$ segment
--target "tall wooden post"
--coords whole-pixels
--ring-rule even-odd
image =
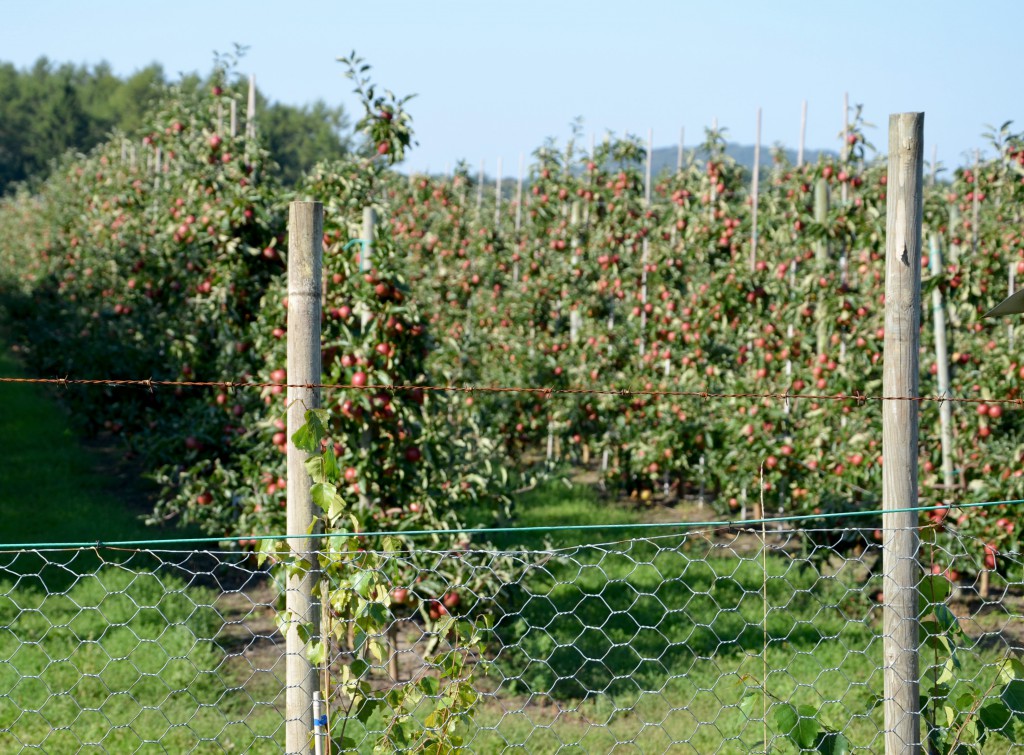
[[[287,531],[289,535],[307,532],[314,517],[314,507],[310,492],[311,479],[304,465],[307,454],[295,448],[290,439],[303,424],[305,410],[320,407],[319,389],[302,386],[321,383],[321,298],[323,219],[323,205],[318,202],[292,202],[290,206],[288,260],[287,364],[288,393],[287,429],[289,441],[287,451]],[[303,575],[289,576],[286,594],[286,608],[291,618],[286,633],[286,753],[307,755],[312,752],[313,694],[318,689],[317,670],[307,658],[307,643],[300,638],[298,626],[305,623],[313,625],[315,635],[320,624],[319,605],[311,596],[317,578],[315,568]],[[290,550],[298,558],[317,565],[317,537],[301,537],[289,539]]]
[[[919,755],[921,748],[918,641],[918,585],[921,575],[917,559],[918,549],[917,512],[906,510],[918,506],[918,401],[895,398],[918,396],[921,287],[923,180],[923,113],[904,113],[890,115],[886,237],[886,265],[883,394],[893,399],[883,401],[883,510],[883,546],[885,734],[885,752]]]

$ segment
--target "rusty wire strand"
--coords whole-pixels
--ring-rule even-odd
[[[200,381],[133,379],[30,378],[0,377],[0,384],[52,384],[67,388],[73,385],[104,385],[110,387],[141,387],[153,392],[155,387],[190,387],[230,389],[251,388],[283,388],[407,392],[415,391],[465,393],[525,393],[547,398],[558,395],[598,395],[628,398],[639,397],[656,397],[712,399],[767,399],[787,402],[797,400],[846,402],[862,406],[870,402],[899,401],[976,404],[999,404],[1024,407],[1024,397],[978,398],[943,396],[899,396],[869,395],[859,391],[848,394],[803,394],[784,392],[741,393],[713,392],[705,390],[666,390],[623,388],[594,388],[535,386],[426,385],[408,384],[367,384],[359,386],[339,383],[307,383],[303,384],[241,381]]]

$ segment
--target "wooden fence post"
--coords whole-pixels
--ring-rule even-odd
[[[318,202],[292,202],[290,206],[288,256],[287,364],[288,393],[287,430],[289,440],[287,454],[287,531],[289,535],[307,532],[314,516],[314,507],[310,492],[311,479],[304,465],[307,454],[297,449],[291,441],[293,435],[304,423],[305,410],[320,407],[319,388],[304,387],[321,382],[321,296],[323,221],[323,205]],[[286,637],[286,753],[307,755],[312,752],[313,694],[318,688],[317,669],[307,658],[307,643],[301,639],[298,628],[301,623],[312,623],[314,634],[308,641],[315,642],[320,623],[319,606],[312,596],[317,577],[314,567],[303,576],[289,576],[286,594],[286,608],[290,617]],[[290,538],[289,545],[293,554],[315,566],[317,562],[317,537]]]
[[[923,199],[923,113],[904,113],[890,115],[886,231],[885,333],[884,348],[883,395],[892,399],[883,401],[883,500],[883,579],[884,607],[883,616],[885,752],[919,755],[921,747],[918,644],[918,585],[921,575],[917,559],[919,544],[917,525],[918,513],[907,509],[918,506],[918,402],[895,397],[917,397],[919,388],[919,342],[921,307],[922,215]]]

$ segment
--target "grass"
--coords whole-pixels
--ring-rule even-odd
[[[764,752],[769,741],[773,752],[789,752],[788,745],[762,719],[772,722],[775,706],[784,703],[813,706],[828,725],[845,733],[858,752],[881,751],[882,709],[873,707],[874,695],[882,692],[881,609],[870,599],[879,585],[861,564],[837,561],[812,564],[796,552],[772,550],[762,559],[760,539],[747,535],[731,544],[725,536],[667,535],[665,530],[595,532],[570,529],[503,537],[502,545],[550,546],[569,550],[528,571],[523,586],[507,597],[512,617],[498,624],[501,648],[490,676],[495,692],[478,716],[471,746],[482,752],[578,753],[611,751],[628,743],[649,752],[734,753]],[[523,497],[517,509],[520,525],[535,526],[639,523],[646,512],[600,499],[589,490],[548,484]],[[998,660],[997,649],[964,653],[965,679]],[[756,691],[750,719],[738,708],[748,689]],[[1006,740],[992,739],[995,748]]]
[[[234,748],[250,752],[280,752],[281,714],[275,707],[283,685],[246,685],[244,669],[232,667],[217,639],[224,620],[212,607],[216,594],[160,573],[158,560],[132,551],[88,550],[0,551],[0,753],[36,747],[50,752],[104,751],[109,752],[220,752]],[[175,538],[190,534],[176,529],[146,527],[137,508],[126,504],[111,479],[98,471],[99,458],[81,446],[47,388],[30,384],[4,384],[0,434],[4,439],[4,459],[0,466],[0,545]],[[0,349],[0,376],[24,377],[23,369],[6,349]]]
[[[221,667],[225,655],[215,640],[223,620],[212,607],[215,594],[154,573],[110,565],[80,577],[66,593],[49,593],[35,587],[15,587],[11,580],[0,582],[0,751],[11,752],[36,747],[55,753],[94,749],[110,752],[177,751],[219,751],[244,744],[252,752],[280,751],[273,739],[282,721],[272,702],[254,700],[244,688],[232,688]]]
[[[113,482],[96,471],[97,457],[85,451],[69,428],[66,418],[44,386],[31,384],[3,384],[3,410],[0,414],[0,435],[4,440],[4,459],[0,471],[0,543],[50,543],[107,540],[150,539],[160,536],[143,523],[137,512],[128,510],[113,493]],[[25,377],[25,373],[6,349],[0,349],[0,377]]]

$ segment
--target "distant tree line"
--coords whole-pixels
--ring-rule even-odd
[[[10,63],[0,63],[0,194],[8,192],[16,183],[47,175],[51,161],[69,150],[86,152],[116,130],[134,135],[144,121],[145,114],[156,105],[172,82],[156,62],[124,78],[117,76],[106,62],[92,66],[54,63],[43,56],[29,69],[20,70]],[[348,118],[341,107],[332,107],[321,101],[299,107],[276,102],[271,103],[257,91],[258,131],[277,163],[280,177],[286,183],[292,183],[319,160],[338,158],[349,152],[351,142]],[[229,89],[237,89],[245,102],[246,81],[217,68],[208,77],[187,73],[172,83],[186,89],[208,86],[215,78]]]

